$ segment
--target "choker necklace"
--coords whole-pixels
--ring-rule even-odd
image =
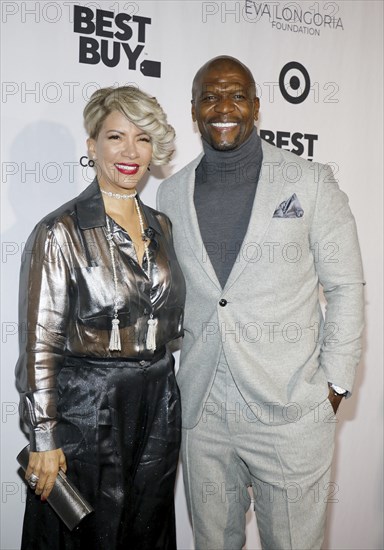
[[[135,193],[127,194],[123,194],[115,193],[108,191],[103,190],[105,189],[100,188],[101,193],[112,198],[118,199],[119,200],[123,199],[124,200],[132,199],[136,197],[137,193],[136,189],[134,192]]]
[[[115,259],[114,250],[116,246],[113,240],[113,236],[109,219],[107,216],[106,223],[108,232],[107,232],[106,236],[108,243],[111,257],[114,286],[114,317],[112,321],[112,327],[109,346],[109,351],[121,351],[121,342],[119,330],[118,307],[117,291],[118,285],[117,273]],[[142,239],[144,243],[144,250],[147,266],[145,273],[150,280],[151,270],[151,264],[150,260],[148,239],[145,233],[144,227],[144,223],[139,203],[135,196],[133,196],[138,217]],[[153,318],[152,312],[147,322],[148,327],[146,339],[146,348],[152,351],[156,351],[156,330],[158,322],[158,319]],[[129,197],[129,195],[125,195],[125,197]]]

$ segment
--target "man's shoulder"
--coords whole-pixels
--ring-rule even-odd
[[[288,163],[294,163],[305,168],[310,169],[314,163],[292,152],[278,147],[269,143],[264,140],[261,140],[262,144],[263,158],[263,162],[272,161],[281,164]]]
[[[171,186],[177,182],[183,181],[190,176],[191,172],[194,172],[200,161],[203,156],[203,152],[195,158],[182,168],[175,173],[163,181],[160,188],[166,188],[169,186]]]
[[[332,169],[330,165],[308,160],[299,156],[292,152],[275,146],[262,140],[263,160],[263,169],[270,173],[274,173],[275,167],[283,176],[284,180],[288,183],[296,183],[305,181],[308,186],[313,185],[315,191],[322,182],[333,182],[334,178]]]
[[[187,185],[194,173],[203,155],[201,154],[174,174],[163,181],[159,187],[157,195],[157,203],[160,210],[167,213],[168,207],[174,209],[178,197],[180,193],[184,194],[186,193]]]

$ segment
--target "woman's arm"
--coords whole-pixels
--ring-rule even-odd
[[[43,493],[43,498],[47,497],[56,477],[59,467],[65,469],[65,458],[56,434],[57,418],[57,375],[63,363],[68,327],[70,288],[70,278],[68,266],[62,251],[62,243],[58,243],[53,230],[41,223],[35,229],[28,240],[24,250],[20,278],[19,309],[19,332],[20,354],[16,369],[17,386],[21,396],[21,416],[28,428],[31,448],[30,460],[26,475],[27,480],[32,472],[40,478],[37,487],[37,494]]]

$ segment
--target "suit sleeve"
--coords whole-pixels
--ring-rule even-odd
[[[176,188],[177,188],[175,176],[168,179],[163,181],[159,187],[157,193],[156,202],[157,206],[156,207],[158,211],[167,215],[171,220],[174,213],[175,204],[177,206],[176,195]]]
[[[163,182],[158,189],[157,193],[156,202],[156,207],[158,211],[163,212],[165,207],[163,198],[164,182]]]
[[[48,229],[44,224],[39,224],[28,240],[24,251],[20,275],[19,308],[19,334],[20,354],[16,369],[16,384],[20,393],[22,421],[27,425],[30,437],[31,451],[51,450],[60,446],[56,436],[57,418],[57,375],[63,363],[68,323],[69,309],[70,280],[68,267],[53,230]]]
[[[363,289],[364,281],[361,257],[355,221],[350,209],[347,196],[339,188],[329,167],[320,165],[319,182],[315,210],[310,233],[311,247],[314,253],[316,270],[326,299],[326,309],[323,332],[321,336],[320,366],[325,370],[328,381],[347,390],[349,396],[352,391],[355,372],[360,359],[362,346],[362,336],[364,325],[364,302]]]

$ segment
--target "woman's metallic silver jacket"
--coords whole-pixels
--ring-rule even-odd
[[[185,284],[173,247],[170,222],[166,216],[141,204],[151,240],[149,248],[151,268],[150,280],[134,258],[133,246],[126,232],[111,220],[115,249],[115,258],[117,271],[120,330],[122,351],[109,351],[109,341],[113,311],[114,285],[111,258],[106,235],[106,214],[98,183],[95,179],[92,184],[77,197],[46,217],[35,227],[25,247],[20,278],[19,322],[20,332],[20,355],[16,369],[17,386],[21,395],[22,417],[29,427],[31,450],[43,451],[56,448],[59,442],[55,441],[57,391],[56,377],[67,356],[102,358],[123,357],[150,359],[154,353],[145,349],[147,322],[151,314],[158,320],[156,343],[157,350],[182,334],[183,309],[185,297]]]

